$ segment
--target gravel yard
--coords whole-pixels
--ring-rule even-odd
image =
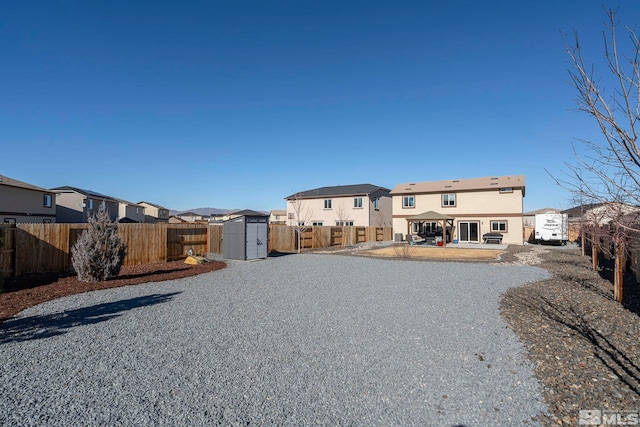
[[[536,417],[548,411],[533,368],[518,337],[500,316],[499,299],[509,288],[550,278],[546,271],[535,266],[383,260],[348,256],[311,254],[284,256],[256,262],[232,262],[223,270],[183,279],[87,293],[51,301],[29,309],[4,323],[0,332],[0,425],[193,425],[214,424],[341,425],[540,425]]]

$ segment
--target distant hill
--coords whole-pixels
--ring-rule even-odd
[[[209,216],[214,215],[224,214],[240,210],[241,209],[225,209],[205,207],[203,208],[198,208],[190,209],[182,211],[170,210],[170,215],[175,215],[187,212],[192,212],[201,215],[205,215]]]

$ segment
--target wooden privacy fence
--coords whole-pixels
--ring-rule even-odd
[[[87,228],[89,224],[75,224],[57,223],[55,224],[13,224],[0,226],[0,273],[6,276],[32,273],[69,271],[71,267],[71,250],[82,232]],[[223,225],[189,224],[119,224],[118,228],[121,239],[126,246],[124,265],[134,265],[167,262],[186,258],[188,249],[199,255],[223,253]],[[391,227],[308,227],[301,234],[301,248],[306,249],[319,248],[340,245],[344,246],[360,242],[391,240],[392,231]],[[295,227],[274,224],[269,226],[269,237],[268,246],[269,252],[297,252],[297,231]]]

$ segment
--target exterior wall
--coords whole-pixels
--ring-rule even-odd
[[[120,202],[118,207],[119,211],[118,210],[119,219],[126,218],[133,220],[139,223],[145,223],[145,209],[142,205],[130,204]]]
[[[370,198],[370,216],[368,225],[376,227],[392,227],[392,197],[387,194],[379,196],[375,194]],[[379,208],[375,210],[374,203],[375,197],[379,197]]]
[[[19,223],[42,223],[46,221],[56,222],[56,196],[54,192],[33,190],[29,189],[10,186],[0,185],[0,223],[7,221]],[[51,207],[44,207],[44,197],[45,193],[51,195]]]
[[[144,214],[145,218],[144,222],[168,222],[169,218],[169,210],[165,208],[161,208],[148,203],[143,202],[138,205],[144,207]]]
[[[56,214],[57,222],[68,223],[87,223],[89,215],[95,215],[104,200],[86,197],[82,194],[74,192],[59,192],[57,198],[57,203]],[[117,202],[106,200],[104,202],[111,221],[117,221],[119,211]],[[90,199],[94,207],[90,210]]]
[[[458,225],[460,221],[479,221],[479,230],[480,240],[484,233],[491,232],[491,221],[507,221],[507,231],[503,233],[503,243],[514,244],[523,244],[523,194],[521,188],[514,188],[512,193],[500,193],[498,189],[458,192],[456,193],[456,206],[448,207],[442,207],[442,193],[420,194],[401,194],[393,195],[393,227],[394,233],[402,233],[405,237],[408,232],[408,223],[406,218],[430,211],[441,213],[455,218],[453,240],[458,239]],[[414,196],[414,208],[403,208],[403,199],[405,195]]]
[[[353,221],[353,226],[383,226],[377,224],[386,222],[388,227],[391,223],[391,197],[380,197],[380,209],[376,212],[373,207],[373,198],[366,195],[361,196],[331,197],[316,199],[301,199],[297,201],[287,201],[287,214],[286,225],[296,225],[297,221],[296,209],[294,207],[295,203],[301,203],[300,215],[300,219],[304,221],[304,225],[311,225],[314,223],[322,223],[323,226],[336,226],[338,221]],[[362,197],[362,208],[354,208],[354,199]],[[332,200],[332,205],[331,209],[324,209],[324,201],[328,199]]]

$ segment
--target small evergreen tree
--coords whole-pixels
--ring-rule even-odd
[[[117,277],[123,262],[125,247],[121,241],[118,231],[118,223],[110,221],[108,213],[105,207],[101,205],[96,215],[88,217],[89,228],[83,232],[73,247],[71,261],[80,281],[86,282],[99,281],[105,281],[110,278]]]

